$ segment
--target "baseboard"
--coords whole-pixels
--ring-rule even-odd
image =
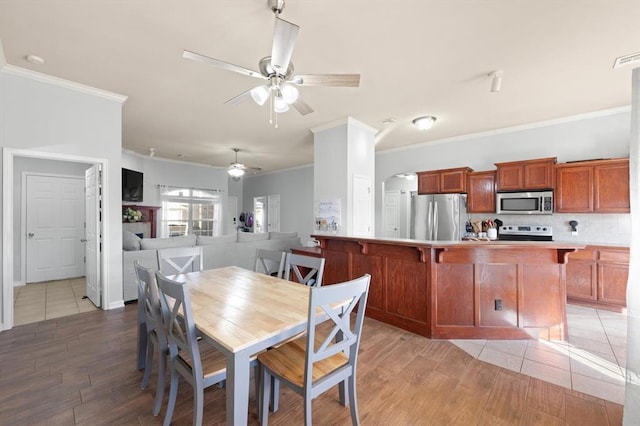
[[[19,282],[14,282],[13,286],[14,288],[17,287],[25,286],[26,284],[25,282],[17,281]]]
[[[124,300],[121,300],[110,303],[109,306],[108,304],[107,310],[110,310],[124,307]]]

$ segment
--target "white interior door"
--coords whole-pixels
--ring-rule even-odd
[[[384,221],[383,226],[385,238],[400,238],[401,205],[401,195],[400,190],[391,190],[385,191],[384,206]]]
[[[276,232],[280,231],[280,195],[269,195],[267,201],[267,213],[268,225],[267,230]]]
[[[262,196],[260,197],[254,197],[254,206],[253,219],[253,233],[262,233],[266,232],[266,197]]]
[[[229,196],[227,200],[227,234],[231,234],[237,232],[238,222],[238,198],[235,196]]]
[[[83,276],[85,271],[83,259],[83,249],[81,240],[84,233],[84,185],[81,178],[34,175],[26,175],[26,182],[26,279],[27,283],[55,280]]]
[[[96,307],[101,307],[100,256],[101,234],[101,180],[100,165],[96,164],[85,171],[85,186],[86,196],[85,211],[86,225],[85,234],[86,244],[85,248],[86,266],[86,295]]]
[[[353,235],[358,236],[373,236],[373,231],[372,198],[373,196],[369,177],[354,175],[353,180],[353,224],[352,222]]]

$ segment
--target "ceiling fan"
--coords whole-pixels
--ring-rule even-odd
[[[288,111],[290,106],[297,110],[302,116],[313,112],[312,108],[299,97],[297,86],[323,86],[346,87],[359,87],[360,74],[302,74],[294,75],[294,67],[291,58],[299,29],[299,26],[284,20],[279,17],[284,7],[284,0],[268,0],[270,8],[275,15],[275,23],[271,55],[260,59],[258,64],[259,72],[190,51],[184,49],[183,58],[206,63],[223,69],[259,79],[266,80],[265,83],[248,90],[226,101],[229,104],[238,104],[251,98],[259,105],[263,105],[268,99],[270,107],[270,122],[273,123],[275,118],[275,127],[277,127],[277,114]]]
[[[263,170],[259,167],[254,167],[246,166],[243,164],[238,162],[238,152],[241,150],[238,148],[232,148],[235,153],[235,161],[231,163],[227,170],[229,175],[236,181],[245,174],[245,171],[249,170],[258,171]]]

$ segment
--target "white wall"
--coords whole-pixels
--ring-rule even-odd
[[[626,109],[605,112],[518,128],[506,129],[492,133],[458,138],[402,149],[379,152],[376,156],[376,190],[379,200],[383,181],[396,173],[422,171],[454,167],[468,166],[477,171],[495,170],[494,163],[556,156],[559,162],[603,158],[629,157],[629,145],[630,112]],[[629,234],[624,230],[628,225],[628,215],[583,215],[579,235],[573,241],[584,241],[603,238],[602,242],[616,242],[604,233],[611,228],[617,237]],[[516,221],[539,220],[552,220],[558,231],[566,231],[566,222],[579,215],[555,215],[551,218],[541,215],[535,218],[512,218]],[[381,235],[381,203],[376,204],[376,235]]]
[[[84,179],[85,171],[91,164],[31,158],[19,157],[14,160],[14,174],[13,213],[14,267],[14,282],[24,284],[24,279],[21,268],[22,256],[22,221],[23,217],[22,208],[22,176],[24,172],[40,173],[69,176],[76,176]]]
[[[309,239],[309,235],[313,232],[313,186],[314,178],[312,165],[279,172],[254,176],[244,177],[243,201],[244,209],[238,211],[247,211],[252,209],[254,197],[273,195],[280,195],[280,210],[281,214],[280,223],[281,232],[297,232],[303,243]]]
[[[122,151],[122,167],[138,171],[143,173],[143,201],[134,203],[123,203],[124,205],[132,204],[161,207],[161,190],[158,186],[167,186],[215,190],[221,191],[222,203],[226,207],[228,192],[228,185],[229,181],[226,169],[222,168],[173,160],[144,156],[128,151]],[[226,218],[222,217],[222,223],[226,223]],[[162,211],[159,211],[158,220],[161,216]]]
[[[103,173],[106,183],[104,218],[107,222],[105,234],[103,238],[106,262],[103,266],[103,278],[107,296],[105,308],[122,307],[121,215],[120,208],[121,177],[120,170],[121,157],[122,105],[124,97],[7,65],[0,72],[0,146],[11,148],[71,157],[95,159],[107,163]],[[3,217],[3,233],[8,228]],[[3,295],[2,306],[6,302]]]
[[[495,169],[494,163],[556,156],[559,162],[600,158],[628,157],[629,153],[630,112],[628,107],[575,117],[571,117],[533,125],[431,143],[401,149],[377,152],[375,158],[375,173],[376,207],[375,211],[376,235],[382,235],[382,181],[397,173],[421,171],[453,167],[469,166],[478,171]],[[605,214],[555,214],[551,216],[521,217],[507,216],[507,220],[517,223],[539,221],[552,224],[557,240],[629,245],[629,215]],[[251,205],[254,196],[279,193],[283,196],[291,190],[295,193],[302,184],[297,169],[244,179],[245,211]],[[313,200],[307,204],[300,202],[295,205],[296,215],[305,219],[305,233],[310,233],[312,224],[306,225],[306,220],[313,217]],[[573,219],[579,220],[579,236],[571,237],[567,222]],[[336,176],[329,174],[318,175],[317,179],[326,179],[335,183]],[[312,175],[307,183],[312,189],[315,181]],[[333,158],[337,165],[347,159]],[[282,230],[289,230],[283,221]],[[310,174],[316,173],[310,168]]]

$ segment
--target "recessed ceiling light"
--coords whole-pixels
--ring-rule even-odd
[[[423,130],[427,130],[434,126],[435,121],[436,123],[437,118],[433,116],[422,116],[424,117],[420,117],[416,118],[412,121],[415,126],[419,128],[417,129]]]
[[[29,62],[34,64],[41,65],[45,63],[45,62],[43,58],[39,56],[31,54],[30,54],[25,57],[25,59]]]

